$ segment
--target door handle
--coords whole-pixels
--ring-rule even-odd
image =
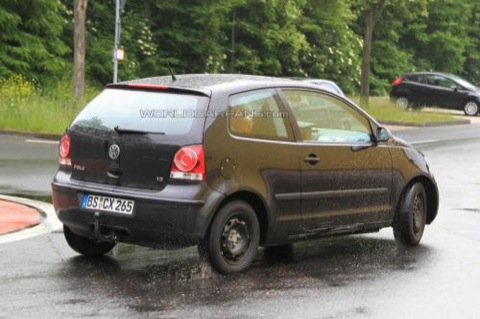
[[[308,163],[312,165],[316,165],[319,161],[320,163],[320,159],[317,156],[316,154],[310,154],[303,160],[307,163]]]

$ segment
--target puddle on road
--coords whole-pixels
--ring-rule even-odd
[[[213,278],[216,274],[209,263],[200,260],[196,247],[192,247],[175,250],[159,250],[132,245],[124,244],[118,244],[112,251],[112,256],[122,269],[122,271],[137,271],[141,277],[147,277],[147,282],[176,282],[176,283]]]

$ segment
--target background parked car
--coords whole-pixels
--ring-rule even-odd
[[[456,75],[446,73],[430,72],[417,72],[413,73],[406,73],[401,75],[394,80],[390,92],[390,98],[395,101],[397,106],[403,108],[425,106],[437,106],[443,108],[458,110],[463,110],[466,115],[473,116],[479,114],[480,104],[480,88]]]

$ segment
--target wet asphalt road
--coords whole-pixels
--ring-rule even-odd
[[[69,248],[59,232],[0,245],[0,318],[218,318],[246,319],[257,318],[478,318],[480,311],[480,160],[480,126],[465,126],[417,129],[396,132],[401,136],[415,143],[425,154],[437,178],[441,194],[441,203],[438,219],[427,228],[420,246],[408,249],[396,246],[391,229],[385,229],[378,233],[298,243],[290,250],[278,251],[260,250],[256,261],[251,269],[245,273],[228,276],[221,276],[212,272],[209,266],[199,262],[195,248],[176,251],[158,251],[126,245],[118,245],[111,256],[95,261],[80,257]],[[3,143],[0,161],[0,185],[4,185],[4,172],[8,171],[4,159]],[[37,182],[32,188],[43,188],[43,182]],[[31,185],[24,176],[19,184]]]
[[[0,134],[0,194],[7,195],[15,195],[33,197],[41,197],[50,196],[50,183],[55,172],[58,166],[58,144],[56,140],[48,140],[37,138],[31,136],[9,135]]]

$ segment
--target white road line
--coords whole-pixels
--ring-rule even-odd
[[[33,143],[50,144],[58,144],[58,141],[45,140],[33,139],[29,139],[25,140],[25,142],[29,143]]]
[[[434,139],[430,140],[423,140],[410,142],[410,144],[414,145],[421,144],[433,143],[440,142],[440,140],[437,140]]]

